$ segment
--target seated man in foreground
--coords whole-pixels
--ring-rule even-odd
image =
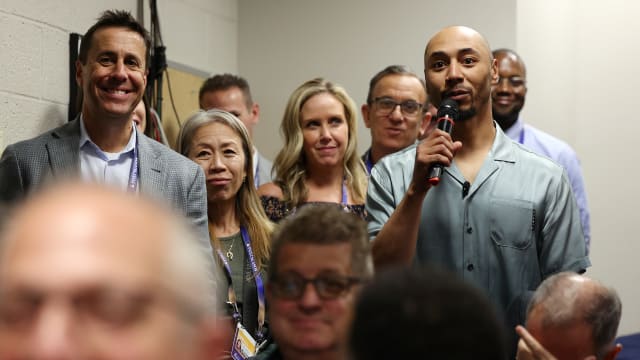
[[[518,360],[538,359],[583,360],[614,360],[622,348],[620,344],[614,343],[621,316],[621,302],[615,290],[607,287],[595,280],[569,272],[563,272],[547,278],[535,292],[528,309],[526,327],[518,326],[516,330],[521,337],[518,346]]]
[[[67,184],[54,186],[27,201],[8,221],[0,239],[0,359],[211,359],[221,355],[223,335],[216,323],[215,282],[210,279],[209,262],[199,249],[197,238],[181,218],[155,203],[119,191],[86,184]]]

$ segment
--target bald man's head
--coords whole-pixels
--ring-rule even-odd
[[[614,342],[621,315],[621,302],[616,292],[597,281],[571,272],[563,272],[547,278],[536,291],[529,305],[527,317],[527,329],[547,350],[560,359],[582,359],[595,354],[597,359],[613,359],[620,349]]]
[[[497,63],[498,68],[499,80],[492,87],[492,101],[493,117],[504,131],[509,129],[517,120],[525,102],[527,92],[526,77],[526,68],[524,63],[520,57],[515,51],[508,49],[498,49],[493,51],[493,55]]]
[[[209,302],[214,293],[206,262],[197,246],[197,241],[181,219],[160,205],[133,195],[88,184],[65,184],[56,186],[28,200],[15,213],[6,225],[0,243],[0,358],[45,358],[49,356],[110,359],[121,358],[187,359],[202,356],[199,345],[202,335],[199,331],[210,317],[214,304]]]
[[[485,55],[490,56],[491,54],[490,46],[486,38],[477,31],[475,29],[465,26],[456,25],[443,28],[432,37],[427,44],[424,54],[426,58],[430,51],[430,46],[432,42],[436,42],[448,39],[462,36],[464,38],[474,42],[479,50]]]
[[[443,29],[434,35],[427,44],[424,55],[425,75],[426,85],[429,98],[435,107],[439,107],[444,98],[451,98],[459,104],[461,121],[471,118],[478,114],[484,117],[491,117],[490,99],[491,91],[491,84],[497,80],[497,68],[492,56],[488,42],[482,35],[475,30],[464,26],[452,26]]]

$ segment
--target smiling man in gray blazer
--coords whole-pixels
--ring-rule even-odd
[[[150,42],[148,32],[126,11],[106,11],[83,37],[76,67],[76,80],[83,93],[81,114],[72,121],[37,137],[8,146],[0,158],[0,205],[11,205],[50,182],[61,178],[80,177],[83,181],[105,183],[120,188],[124,191],[139,192],[152,197],[164,200],[191,219],[202,240],[202,248],[212,255],[209,241],[204,173],[199,166],[179,154],[136,131],[132,121],[133,110],[140,101],[146,86]]]

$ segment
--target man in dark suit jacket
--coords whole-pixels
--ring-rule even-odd
[[[127,11],[106,11],[83,37],[76,67],[76,80],[82,91],[82,112],[75,120],[35,138],[7,146],[0,160],[0,205],[10,205],[54,179],[65,177],[79,177],[84,180],[106,183],[134,192],[138,191],[156,198],[164,199],[191,219],[201,238],[203,251],[207,251],[213,264],[212,251],[209,243],[205,184],[204,175],[199,166],[168,148],[135,131],[132,120],[132,114],[136,106],[141,100],[146,85],[150,42],[148,32]]]

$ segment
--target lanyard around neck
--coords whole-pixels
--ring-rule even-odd
[[[341,201],[340,206],[342,207],[344,211],[349,212],[348,199],[348,191],[346,185],[346,181],[345,179],[342,183],[341,192]],[[289,215],[291,215],[295,214],[297,210],[297,206],[295,207],[294,207],[290,210]]]
[[[365,164],[368,176],[369,174],[370,176],[373,165],[371,159],[371,149],[369,149],[365,154]]]
[[[130,171],[128,183],[127,190],[131,192],[135,192],[137,187],[138,179],[138,171],[139,173],[138,164],[138,144],[136,138],[136,143],[133,150],[133,157]]]
[[[346,181],[345,179],[342,183],[341,206],[342,205],[346,210],[348,203],[348,194],[346,185]]]
[[[257,290],[258,304],[258,327],[256,331],[256,339],[259,343],[263,340],[264,336],[263,328],[266,316],[265,293],[264,283],[256,263],[248,232],[244,226],[241,226],[241,235],[246,252],[247,253],[255,281]],[[238,308],[236,295],[232,285],[231,270],[230,264],[222,253],[222,252],[218,247],[217,251],[218,255],[222,262],[225,270],[225,276],[228,282],[228,298],[233,310],[233,317],[236,322],[242,322],[242,317]]]

